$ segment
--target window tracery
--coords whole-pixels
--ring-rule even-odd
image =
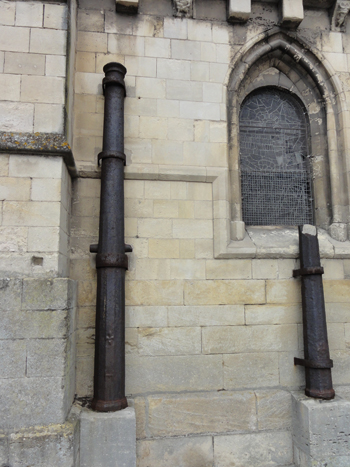
[[[243,221],[248,225],[298,225],[306,223],[313,223],[313,215],[311,189],[311,183],[307,158],[308,150],[307,120],[302,106],[295,97],[288,93],[274,88],[263,88],[250,94],[245,100],[241,108],[239,123],[240,133],[240,160],[241,176],[242,210]]]

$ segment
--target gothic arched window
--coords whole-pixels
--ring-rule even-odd
[[[304,108],[300,101],[290,93],[274,88],[267,87],[255,91],[248,95],[241,107],[239,120],[240,142],[240,157],[242,208],[243,221],[248,225],[290,225],[313,224],[312,187],[308,159],[308,122]]]

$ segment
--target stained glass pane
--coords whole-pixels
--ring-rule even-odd
[[[311,192],[311,180],[309,174],[307,156],[308,143],[307,138],[307,123],[302,106],[297,99],[290,94],[273,88],[265,88],[249,95],[242,105],[240,116],[240,153],[243,220],[249,225],[298,225],[306,223],[313,223],[313,214]]]

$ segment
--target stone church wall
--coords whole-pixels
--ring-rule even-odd
[[[89,246],[98,242],[100,174],[96,158],[102,147],[104,97],[102,91],[103,65],[114,60],[126,65],[125,134],[125,238],[132,246],[126,278],[126,390],[130,405],[136,408],[138,467],[226,467],[234,463],[241,466],[291,466],[299,462],[292,445],[292,392],[304,389],[304,368],[294,366],[293,357],[303,357],[303,344],[300,281],[291,277],[298,264],[297,229],[245,229],[239,217],[239,183],[233,182],[239,166],[231,155],[237,150],[237,137],[228,126],[235,109],[228,96],[233,64],[239,54],[252,48],[258,41],[269,41],[279,30],[280,13],[277,2],[252,2],[250,18],[246,23],[227,23],[226,0],[196,0],[191,11],[176,13],[170,0],[140,0],[138,15],[116,14],[115,0],[79,0],[75,38],[74,2],[0,1],[0,221],[1,303],[0,359],[5,363],[0,370],[0,397],[5,407],[0,435],[0,464],[79,467],[79,425],[76,407],[69,413],[75,395],[83,399],[92,397],[93,381],[96,285],[95,255],[89,252]],[[334,361],[333,378],[337,393],[347,399],[350,382],[350,248],[346,236],[348,213],[348,155],[349,25],[336,26],[329,7],[331,2],[304,1],[304,19],[296,32],[283,27],[284,38],[300,43],[304,55],[293,57],[298,62],[316,56],[329,72],[327,86],[339,93],[329,95],[337,117],[328,126],[323,150],[333,156],[332,163],[315,154],[328,172],[341,165],[339,218],[333,231],[320,230],[320,238],[330,351]],[[282,73],[264,69],[264,83],[294,90]],[[300,82],[297,91],[307,101],[313,80],[308,88]],[[255,87],[255,71],[243,85]],[[234,68],[238,74],[249,63],[237,62]],[[327,206],[328,199],[319,183],[319,196]],[[342,137],[338,146],[333,137],[336,129]],[[342,155],[333,165],[336,150]],[[270,62],[279,55],[271,50]]]
[[[208,465],[226,466],[234,458],[241,465],[255,465],[255,456],[274,465],[293,464],[291,436],[291,390],[297,390],[304,385],[304,369],[293,366],[293,357],[303,355],[300,282],[292,278],[293,269],[298,268],[296,237],[293,241],[293,251],[281,250],[280,255],[261,253],[254,258],[236,255],[235,259],[218,259],[216,252],[220,234],[216,221],[228,208],[226,186],[213,183],[217,174],[223,174],[229,165],[226,92],[232,57],[255,36],[278,23],[278,10],[275,4],[252,3],[252,18],[246,25],[226,23],[225,10],[214,10],[221,17],[213,20],[202,2],[197,3],[198,19],[173,18],[167,2],[158,2],[159,8],[152,10],[153,3],[140,3],[141,14],[130,18],[116,14],[111,3],[106,2],[104,13],[87,2],[81,2],[78,21],[74,156],[83,177],[73,183],[71,277],[78,281],[77,392],[81,396],[92,395],[96,280],[94,258],[88,246],[98,240],[99,185],[96,157],[102,146],[103,99],[101,86],[103,65],[113,60],[126,65],[125,148],[127,159],[125,188],[126,242],[132,244],[126,290],[126,389],[136,408],[139,466]],[[336,386],[350,384],[348,341],[349,324],[349,260],[336,255],[330,243],[323,253],[324,281],[331,355],[334,360],[333,380]],[[345,33],[331,31],[327,10],[306,10],[298,35],[320,49],[346,84],[348,73]],[[247,445],[262,446],[247,459]],[[281,447],[274,457],[268,452],[277,445]]]
[[[212,213],[211,184],[194,182],[126,180],[126,241],[134,246],[127,275],[126,340],[126,392],[135,402],[140,465],[163,465],[164,457],[172,449],[168,465],[176,465],[196,452],[210,465],[213,456],[212,435],[217,459],[225,466],[233,445],[237,456],[244,456],[248,443],[261,443],[267,449],[275,445],[277,436],[282,447],[279,460],[291,458],[291,405],[290,390],[297,390],[304,385],[304,369],[293,366],[293,357],[303,356],[300,283],[292,278],[292,271],[298,265],[295,259],[254,259],[218,260],[213,257],[211,228],[204,229]],[[99,188],[97,180],[77,180],[72,213],[77,215],[72,232],[73,249],[71,262],[72,276],[78,283],[77,389],[79,395],[92,395],[95,309],[95,272],[93,260],[85,248],[96,240],[97,219],[94,213]],[[349,299],[348,260],[322,260],[325,270],[324,283],[331,355],[334,360],[333,379],[336,386],[350,384],[348,366]],[[255,434],[252,438],[240,432]]]
[[[77,425],[76,418],[67,419],[75,396],[76,314],[76,283],[69,279],[69,249],[71,198],[71,177],[63,156],[69,145],[64,136],[69,120],[66,108],[68,4],[64,3],[15,1],[0,1],[0,272],[0,357],[1,361],[0,380],[1,419],[0,430],[0,464],[12,466],[35,465],[39,467],[73,465],[78,454],[73,445]]]
[[[4,146],[7,140],[17,138],[16,144],[24,150],[34,144],[34,135],[47,134],[63,134],[65,117],[64,105],[66,98],[67,5],[35,2],[0,1],[0,130]],[[14,275],[50,275],[66,276],[68,271],[68,248],[71,180],[62,158],[17,155],[13,153],[1,155],[1,203],[2,211],[0,252],[2,265],[2,270]]]
[[[65,92],[66,60],[67,36],[67,5],[63,5],[37,2],[16,1],[0,1],[0,71],[1,131],[8,131],[58,133],[63,133]]]

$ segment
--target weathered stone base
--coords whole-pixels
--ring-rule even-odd
[[[1,369],[0,373],[1,429],[13,432],[21,428],[31,430],[33,426],[44,426],[65,423],[73,401],[75,388],[76,320],[76,282],[69,279],[63,278],[41,279],[5,279],[0,279],[0,351]]]
[[[293,430],[294,452],[294,461],[298,467],[345,467],[350,465],[350,445],[349,441],[350,429],[350,402],[338,396],[333,400],[329,401],[319,400],[308,398],[302,393],[294,393],[292,396],[293,412]]]
[[[10,433],[0,432],[0,465],[8,467],[22,467],[26,466],[45,467],[51,466],[58,467],[79,467],[80,463],[79,456],[79,410],[73,406],[68,419],[64,424],[55,424],[44,426],[31,427]]]
[[[127,408],[119,412],[102,413],[94,412],[88,409],[82,409],[80,420],[80,467],[136,467],[136,423],[135,410],[132,408]]]
[[[293,461],[293,455],[291,433],[287,431],[282,432],[276,432],[232,435],[218,436],[214,438],[214,458],[216,467],[227,467],[231,465],[250,467],[260,467],[266,465],[279,467],[291,465]]]
[[[210,467],[214,465],[218,467],[227,467],[231,466],[244,467],[260,467],[264,466],[277,467],[289,467],[293,465],[293,454],[291,433],[287,431],[281,432],[267,432],[225,435],[221,436],[193,436],[178,438],[151,439],[138,441],[138,467]]]
[[[213,391],[205,393],[163,394],[136,397],[134,401],[137,417],[137,457],[138,467],[217,467],[228,467],[234,465],[238,467],[289,467],[293,465],[293,451],[291,431],[291,392],[273,389],[261,389],[254,391]]]

